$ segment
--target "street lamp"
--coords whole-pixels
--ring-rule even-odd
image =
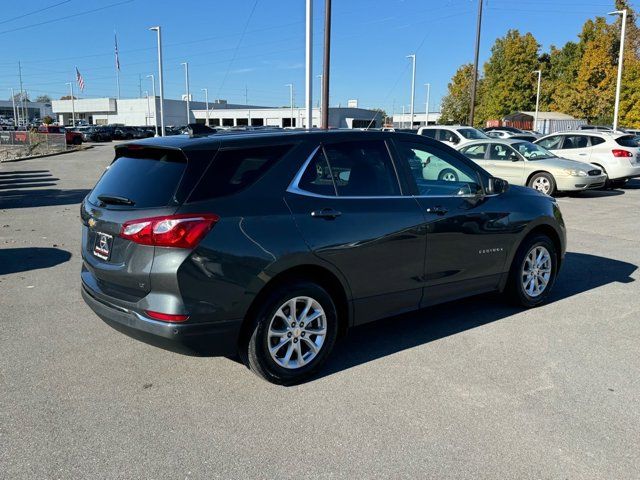
[[[201,90],[205,92],[205,96],[206,112],[206,126],[209,126],[209,111],[208,92],[208,88],[202,88]]]
[[[627,10],[625,9],[608,13],[611,15],[622,15],[621,35],[618,65],[617,79],[613,123],[613,130],[616,131],[618,127],[619,103],[620,97],[623,63],[625,36],[626,26]]]
[[[186,96],[186,100],[187,120],[187,124],[191,123],[190,122],[190,100],[189,77],[189,66],[188,62],[184,62],[180,64],[185,67],[185,78]]]
[[[539,108],[540,93],[541,87],[541,70],[537,70],[532,73],[537,73],[538,77],[537,83],[537,87],[536,104],[534,120],[533,129],[535,132],[537,129],[537,127]]]
[[[70,88],[70,93],[72,105],[72,126],[75,127],[75,107],[73,91],[73,82],[66,82],[67,86],[68,84]]]
[[[293,111],[294,107],[293,100],[293,88],[294,88],[293,84],[287,84],[284,86],[289,87],[290,91],[290,126],[293,127],[293,118],[294,116]]]
[[[425,83],[427,84],[423,84],[427,87],[426,101],[425,120],[425,126],[428,126],[429,114],[430,94],[430,87],[431,87],[430,83]]]
[[[416,64],[416,57],[415,53],[410,55],[406,56],[406,58],[412,58],[412,71],[411,94],[410,117],[410,127],[408,128],[413,128],[414,112],[415,88]]]
[[[158,125],[156,113],[156,94],[155,83],[155,79],[153,74],[150,74],[145,77],[150,78],[151,78],[152,85],[152,89],[154,101],[154,119],[155,135],[157,138],[158,134]]]
[[[147,101],[147,114],[145,124],[145,126],[148,126],[148,122],[150,118],[150,103],[149,92],[147,91],[145,91],[145,93]]]
[[[165,130],[164,109],[164,101],[163,78],[162,48],[161,35],[161,26],[156,26],[149,29],[149,30],[157,32],[157,41],[158,63],[158,72],[160,95],[160,112],[161,134],[164,137],[166,132]]]

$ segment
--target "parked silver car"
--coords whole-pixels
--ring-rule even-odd
[[[507,180],[511,184],[528,186],[549,195],[553,195],[558,191],[579,191],[603,187],[607,176],[597,167],[587,163],[560,158],[549,151],[537,145],[527,141],[506,139],[491,139],[484,141],[475,141],[460,147],[459,151],[477,163],[494,176]]]

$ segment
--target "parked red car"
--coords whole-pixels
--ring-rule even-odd
[[[74,145],[80,145],[83,141],[81,133],[68,130],[61,126],[45,125],[41,125],[38,129],[39,134],[40,133],[61,134],[65,134],[66,138],[66,143]]]

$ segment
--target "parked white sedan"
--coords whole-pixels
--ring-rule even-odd
[[[640,148],[632,135],[624,133],[597,131],[578,131],[574,132],[564,132],[552,134],[539,139],[535,143],[561,157],[590,163],[600,167],[607,176],[607,187],[615,188],[624,185],[629,178],[640,177]]]
[[[560,158],[536,144],[527,141],[506,139],[491,139],[484,141],[475,141],[462,146],[459,151],[477,163],[494,176],[507,180],[510,184],[528,186],[549,195],[553,195],[558,191],[580,191],[603,187],[607,178],[598,167],[582,162]]]

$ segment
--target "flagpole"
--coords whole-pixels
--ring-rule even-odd
[[[116,69],[116,74],[117,92],[117,99],[120,100],[120,86],[119,71],[120,70]]]
[[[115,46],[115,64],[116,72],[117,94],[117,99],[120,100],[120,82],[119,73],[120,71],[119,56],[117,40],[117,35],[115,31],[114,30]]]

